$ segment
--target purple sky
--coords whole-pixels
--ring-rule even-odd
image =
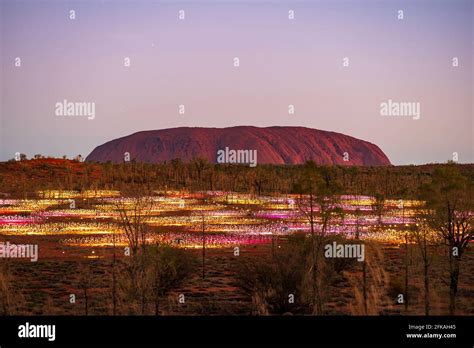
[[[277,125],[296,125],[344,133],[379,145],[394,164],[445,162],[456,152],[460,162],[474,162],[473,87],[473,0],[401,0],[261,1],[83,1],[0,0],[1,104],[0,160],[13,159],[15,152],[56,156],[88,155],[94,147],[112,139],[143,130],[188,126],[224,127],[238,125],[272,126]],[[409,117],[385,117],[380,115],[380,103],[388,100],[420,103],[421,115],[419,121]],[[59,117],[55,115],[55,104],[64,100],[75,102],[95,102],[96,114],[93,120],[82,117]],[[295,10],[295,20],[288,20],[288,10]],[[131,67],[123,67],[124,57],[130,57]],[[233,67],[233,57],[240,58],[240,68]],[[396,12],[404,9],[404,20],[398,20]],[[76,20],[69,19],[69,10],[76,10]],[[295,114],[288,114],[288,104],[295,105]],[[349,67],[342,67],[343,57],[349,57]],[[452,67],[452,57],[458,57],[459,67]],[[179,20],[178,11],[185,10],[185,20]],[[180,104],[186,106],[184,115],[177,112]],[[15,67],[15,57],[21,58],[21,67]]]

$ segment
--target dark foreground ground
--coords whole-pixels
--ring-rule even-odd
[[[112,303],[111,248],[96,249],[95,258],[85,258],[85,252],[79,248],[68,248],[64,254],[51,247],[50,257],[44,257],[36,262],[21,260],[0,260],[4,267],[8,267],[8,274],[10,314],[39,315],[85,315],[84,271],[90,269],[87,293],[89,315],[112,315]],[[197,269],[181,286],[162,298],[160,305],[162,315],[252,315],[252,297],[239,288],[236,278],[237,265],[244,257],[255,261],[271,252],[271,245],[243,246],[239,257],[234,256],[232,249],[210,249],[206,251],[205,276],[203,280],[201,264]],[[405,275],[405,246],[379,244],[377,247],[380,252],[377,262],[381,267],[371,274],[373,284],[369,292],[370,297],[368,314],[377,315],[395,315],[399,314],[420,315],[424,314],[423,293],[423,280],[417,248],[408,248],[409,280],[409,304],[407,310],[403,304],[396,304],[395,298],[398,293],[403,292]],[[365,315],[361,302],[361,264],[355,263],[332,280],[330,287],[326,289],[324,309],[325,315]],[[445,256],[438,250],[438,256],[434,258],[430,274],[431,315],[446,315],[448,311],[448,289]],[[463,256],[457,306],[457,315],[474,315],[474,253],[468,250]],[[118,314],[126,315],[131,313],[125,302],[118,304]],[[188,250],[200,259],[202,250]],[[154,315],[154,309],[150,304],[145,313]],[[180,294],[185,294],[185,303],[179,303],[178,298]],[[70,294],[75,294],[76,300],[75,304],[70,303]],[[27,243],[29,237],[23,237],[22,241]]]

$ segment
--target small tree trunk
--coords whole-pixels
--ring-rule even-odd
[[[364,312],[366,316],[368,314],[367,287],[367,271],[366,262],[364,261],[362,262],[363,280],[363,298]]]
[[[405,312],[407,315],[408,311],[408,269],[409,271],[408,262],[408,237],[406,233],[405,235],[405,291],[404,289],[405,295],[404,303],[405,305]]]
[[[272,257],[274,260],[275,256],[275,239],[273,231],[272,232]]]
[[[459,261],[457,257],[453,256],[451,256],[451,260],[450,281],[450,290],[449,294],[450,298],[449,309],[449,314],[451,315],[455,315],[456,309],[456,303],[455,301],[458,288],[459,270]]]
[[[312,270],[312,282],[313,288],[312,286],[313,294],[313,314],[320,315],[320,310],[319,312],[320,307],[318,303],[319,301],[319,286],[317,280],[317,262],[316,243],[314,229],[314,219],[313,212],[314,214],[313,203],[313,195],[314,194],[310,193],[310,222],[311,240]]]
[[[87,317],[88,313],[88,289],[86,285],[85,285],[83,289],[85,302],[84,305],[85,314]]]
[[[145,314],[146,304],[146,291],[145,286],[146,288],[145,279],[145,272],[143,269],[141,279],[142,279],[142,283],[141,300],[141,314],[143,315]]]
[[[117,296],[116,275],[116,261],[115,240],[115,232],[113,235],[113,254],[112,275],[112,312],[114,317],[116,315],[117,303]]]
[[[429,292],[430,294],[429,287],[429,260],[427,242],[426,237],[426,233],[424,233],[423,236],[423,253],[424,271],[424,275],[425,305],[425,315],[428,316],[430,315],[430,299]]]
[[[429,267],[427,261],[428,260],[425,260],[424,265],[424,277],[425,299],[425,315],[428,316],[430,315],[430,309],[429,290]]]
[[[204,280],[205,276],[205,228],[204,219],[204,215],[202,215],[202,277]]]
[[[158,288],[159,290],[159,285],[158,276],[155,277],[157,277],[155,281],[155,316],[158,316],[159,314],[159,293]]]

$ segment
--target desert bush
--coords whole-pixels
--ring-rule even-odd
[[[252,314],[256,315],[279,314],[312,314],[312,279],[311,275],[312,267],[311,249],[312,245],[310,238],[304,235],[295,235],[289,237],[287,241],[283,242],[273,256],[257,259],[246,259],[240,262],[237,268],[237,283],[252,300]],[[320,258],[325,265],[318,267],[318,272],[322,272],[321,279],[323,302],[329,295],[329,288],[336,276],[345,270],[353,267],[355,259]],[[341,242],[347,242],[341,237],[337,236],[325,237],[324,243],[331,243],[336,239]]]
[[[163,245],[154,245],[152,246],[147,246],[145,250],[120,266],[122,270],[118,272],[118,281],[120,290],[119,296],[121,299],[120,303],[128,314],[150,314],[149,308],[153,304],[153,313],[158,316],[161,312],[160,303],[163,298],[167,296],[170,291],[178,287],[189,277],[196,271],[197,263],[196,257],[188,251]]]
[[[24,302],[23,296],[17,291],[13,288],[12,283],[12,278],[10,270],[7,263],[0,263],[0,316],[12,315],[16,315],[20,314],[20,304]]]

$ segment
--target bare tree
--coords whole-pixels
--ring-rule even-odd
[[[464,251],[474,237],[474,226],[473,219],[474,201],[472,196],[473,188],[473,183],[461,174],[457,164],[451,164],[446,167],[439,168],[433,173],[432,183],[425,187],[423,191],[426,198],[427,206],[430,210],[427,220],[431,227],[437,231],[444,240],[449,249],[449,311],[450,315],[454,315],[456,311],[456,296],[458,291],[458,287],[460,270],[460,265]]]
[[[112,314],[115,316],[117,313],[117,275],[116,271],[117,271],[116,249],[116,234],[114,229],[112,239],[113,237],[113,249],[112,270]]]
[[[80,281],[80,287],[82,288],[84,299],[84,315],[88,316],[89,312],[89,290],[91,286],[92,280],[92,275],[90,265],[88,261],[87,263],[82,265],[80,271],[81,276]]]
[[[205,226],[205,222],[204,213],[203,211],[201,217],[202,221],[202,225],[201,223],[202,231],[202,277],[204,280],[205,276],[205,263],[206,249],[206,245]]]
[[[430,282],[429,271],[432,261],[432,257],[429,251],[429,247],[435,243],[436,241],[433,235],[429,226],[425,222],[424,218],[419,218],[417,224],[413,230],[412,234],[421,257],[423,270],[424,296],[424,311],[426,316],[430,316]]]
[[[138,187],[133,187],[125,191],[124,197],[117,201],[116,208],[119,214],[119,220],[127,240],[131,253],[131,261],[129,264],[129,270],[132,282],[137,286],[132,288],[132,292],[140,292],[141,313],[145,314],[146,306],[146,249],[147,239],[149,235],[149,228],[145,221],[150,215],[154,205],[154,200],[150,190]]]
[[[128,242],[132,256],[136,256],[141,249],[143,251],[146,244],[146,241],[149,230],[146,221],[146,217],[150,215],[150,211],[153,207],[154,201],[152,196],[139,194],[139,192],[135,191],[132,196],[122,198],[117,201],[116,208],[119,214],[119,221],[122,227]]]
[[[382,218],[385,207],[385,196],[381,193],[377,192],[374,194],[374,198],[372,204],[372,208],[375,213],[376,213],[377,219],[377,224],[379,228],[382,226]]]
[[[311,265],[310,269],[311,277],[311,282],[313,289],[313,313],[319,315],[323,314],[322,283],[322,275],[324,271],[323,246],[327,232],[332,220],[338,216],[342,216],[342,210],[338,205],[338,186],[331,182],[327,169],[324,176],[320,175],[314,162],[310,161],[305,164],[305,168],[301,178],[297,185],[296,190],[301,196],[296,200],[299,211],[305,216],[308,221],[310,226],[311,248]],[[318,225],[317,231],[314,227]]]

